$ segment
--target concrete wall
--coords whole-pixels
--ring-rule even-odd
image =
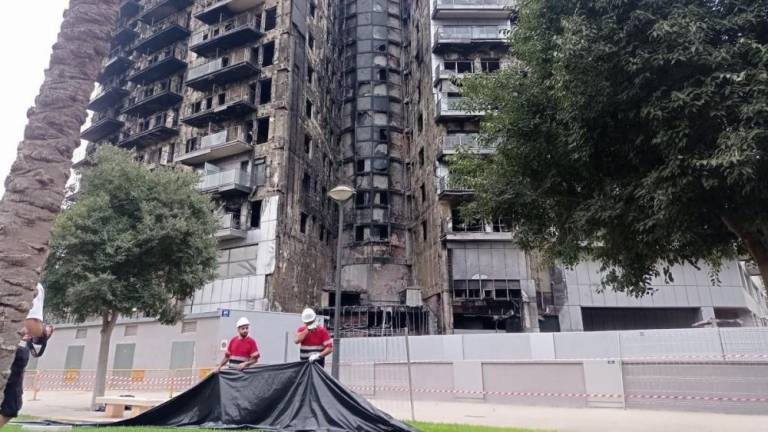
[[[172,326],[166,326],[152,320],[135,321],[120,321],[113,332],[110,349],[108,368],[113,369],[116,344],[135,344],[133,369],[150,369],[163,370],[170,368],[172,343],[180,341],[195,342],[192,368],[206,368],[214,366],[223,356],[223,347],[236,334],[235,321],[243,316],[251,320],[251,334],[256,340],[262,353],[262,363],[278,363],[298,360],[298,351],[293,343],[292,336],[301,324],[299,315],[291,314],[231,310],[228,317],[222,317],[217,313],[190,315],[185,318],[184,323],[195,323],[194,331],[182,332],[183,328],[189,328],[182,323]],[[84,346],[83,360],[80,369],[89,370],[96,368],[100,337],[100,323],[88,323],[81,325],[58,325],[44,356],[30,365],[30,368],[42,370],[64,370],[67,350],[69,346]],[[126,328],[130,329],[128,333],[133,335],[126,336]]]

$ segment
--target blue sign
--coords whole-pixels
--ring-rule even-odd
[[[231,310],[227,309],[222,309],[221,312],[221,317],[230,317]]]

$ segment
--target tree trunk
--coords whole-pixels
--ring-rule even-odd
[[[28,123],[15,161],[5,182],[6,191],[0,203],[0,372],[0,390],[4,389],[19,337],[18,332],[29,308],[47,255],[50,232],[63,200],[65,185],[69,177],[73,153],[80,143],[80,129],[87,118],[86,107],[103,62],[109,51],[110,34],[117,17],[119,0],[71,0],[69,9],[65,14],[57,42],[53,47],[50,63],[34,107],[28,111]]]
[[[92,397],[91,406],[95,409],[96,405],[95,398],[104,396],[106,387],[106,379],[110,346],[112,333],[116,324],[118,315],[117,313],[104,313],[102,317],[102,326],[100,332],[100,341],[94,387]]]
[[[768,240],[758,231],[751,231],[746,229],[729,217],[723,216],[721,219],[729,230],[735,234],[742,242],[745,248],[750,255],[757,266],[760,273],[764,288],[768,293]]]

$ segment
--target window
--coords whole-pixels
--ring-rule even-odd
[[[316,16],[316,5],[315,1],[311,0],[309,0],[309,8],[308,6],[309,12],[309,16],[313,18]]]
[[[271,78],[260,80],[259,103],[264,104],[271,102],[272,96],[272,82]]]
[[[266,168],[265,159],[261,158],[263,159],[258,159],[253,162],[253,177],[255,186],[262,186],[266,184]]]
[[[305,154],[309,155],[311,154],[312,146],[312,139],[310,135],[305,135],[304,144],[304,150]]]
[[[423,182],[420,187],[420,191],[421,199],[422,203],[426,201],[426,192],[425,185]]]
[[[373,225],[371,228],[371,239],[374,241],[387,241],[389,238],[389,227],[386,225]]]
[[[76,330],[75,339],[83,339],[87,338],[87,328],[79,328]]]
[[[256,262],[257,260],[258,246],[247,246],[238,248],[220,250],[218,256],[217,278],[223,279],[243,276],[254,275],[257,273]]]
[[[487,73],[492,73],[500,69],[500,63],[499,59],[482,59],[481,62],[481,66],[482,72]]]
[[[312,119],[313,113],[313,104],[308,98],[305,102],[305,115],[308,119]]]
[[[128,374],[132,368],[133,370],[133,365],[135,350],[135,346],[134,342],[129,344],[117,344],[115,347],[113,362],[113,369],[116,371],[126,371]]]
[[[325,229],[324,225],[321,224],[320,226],[319,235],[319,241],[324,241],[325,239]]]
[[[310,50],[314,50],[315,40],[313,36],[314,35],[309,34],[307,43]]]
[[[82,368],[83,357],[85,345],[72,345],[67,347],[65,358],[64,369],[71,369],[78,370]]]
[[[375,196],[374,203],[375,204],[383,206],[388,206],[389,204],[389,193],[387,192],[376,192]]]
[[[310,66],[308,66],[307,73],[307,80],[309,85],[313,84],[314,74],[314,69]]]
[[[359,173],[363,173],[367,171],[366,168],[366,160],[362,159],[356,161],[356,172]]]
[[[226,93],[221,93],[218,95],[218,99],[217,103],[219,106],[227,104],[226,103]]]
[[[387,73],[386,69],[379,69],[378,73],[378,77],[379,81],[386,81],[387,79]]]
[[[300,232],[305,235],[307,226],[308,215],[304,213],[301,213],[300,218]]]
[[[183,321],[182,324],[181,333],[192,333],[196,332],[197,326],[197,322],[195,321]]]
[[[382,141],[388,141],[389,133],[390,132],[386,129],[379,129],[379,140]]]
[[[444,61],[444,70],[460,74],[469,73],[473,73],[473,62],[469,60],[461,60],[457,61]]]
[[[170,143],[168,153],[166,159],[166,163],[172,163],[174,159],[175,153],[175,143],[171,142],[173,143]]]
[[[124,329],[124,336],[135,336],[137,335],[138,327],[137,325],[126,325]]]
[[[181,369],[191,369],[194,363],[195,343],[194,341],[176,341],[172,342],[169,368],[172,370]],[[190,324],[195,324],[197,323],[191,320]]]
[[[428,234],[428,230],[427,232],[428,226],[426,221],[422,221],[421,225],[422,231],[422,238],[425,242],[427,240]]]
[[[259,228],[260,226],[262,206],[262,200],[257,200],[259,201],[254,201],[250,203],[250,228]]]
[[[302,191],[307,194],[310,190],[311,184],[311,177],[306,171],[303,175],[302,180]]]
[[[272,7],[264,11],[264,31],[267,31],[275,29],[277,24],[276,21],[277,7]]]
[[[419,150],[418,154],[419,164],[423,167],[425,163],[424,149],[423,147]]]
[[[274,61],[275,46],[275,42],[274,41],[266,43],[262,46],[262,54],[261,58],[262,60],[261,64],[263,68],[264,67],[272,65]]]
[[[262,144],[267,142],[269,138],[270,119],[271,118],[267,117],[257,119],[257,131],[256,144]]]
[[[357,226],[355,229],[355,241],[361,242],[365,240],[365,227],[361,226]]]
[[[247,173],[250,164],[249,161],[242,161],[240,165],[240,170]]]
[[[367,205],[368,201],[368,192],[366,192],[358,191],[355,195],[355,205],[358,206],[363,206]]]

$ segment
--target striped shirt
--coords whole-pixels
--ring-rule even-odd
[[[307,361],[312,354],[320,353],[329,347],[333,347],[333,342],[329,333],[325,327],[319,326],[308,333],[302,342],[300,348],[300,360]],[[298,329],[298,333],[305,331],[307,327],[303,326]]]

